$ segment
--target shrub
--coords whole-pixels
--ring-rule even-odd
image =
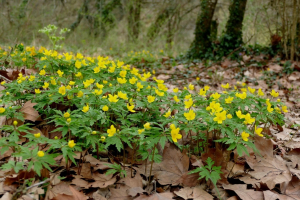
[[[261,89],[257,90],[240,83],[235,86],[222,85],[224,91],[220,94],[210,90],[208,85],[196,92],[194,85],[190,84],[182,90],[176,88],[169,92],[163,80],[158,80],[149,72],[140,73],[138,69],[127,65],[120,61],[113,61],[106,57],[86,57],[79,53],[61,53],[41,47],[37,51],[35,47],[25,47],[19,45],[9,52],[0,49],[0,63],[9,62],[11,66],[16,66],[13,72],[18,74],[16,80],[0,82],[6,88],[1,91],[0,116],[6,116],[6,123],[2,128],[2,133],[5,137],[0,138],[1,154],[11,148],[14,157],[29,161],[20,164],[17,159],[1,166],[3,169],[14,168],[17,172],[25,163],[29,171],[34,161],[34,170],[38,173],[43,166],[50,170],[50,166],[55,164],[54,157],[62,154],[66,160],[70,160],[76,164],[74,151],[88,150],[94,153],[114,148],[125,153],[124,147],[128,146],[136,151],[135,159],[149,160],[158,162],[162,159],[158,152],[158,144],[163,149],[167,141],[174,143],[181,149],[185,146],[181,141],[183,136],[192,140],[188,143],[200,154],[207,149],[209,141],[225,143],[227,150],[236,149],[240,155],[247,151],[246,146],[256,149],[253,143],[255,133],[263,137],[261,125],[267,127],[273,124],[282,124],[284,119],[283,112],[287,112],[286,106],[275,98],[279,95],[274,90],[270,94],[270,99],[266,99],[267,95]],[[27,101],[34,105],[32,112],[37,111],[41,117],[42,123],[30,118],[24,114],[22,108]],[[32,134],[34,128],[44,126],[52,127],[53,132],[62,133],[59,137],[46,137],[43,132]],[[37,74],[25,75],[25,71],[19,68],[24,65],[37,71]],[[28,141],[22,145],[18,145],[23,137]],[[44,146],[50,147],[43,150]],[[193,149],[189,148],[191,154]]]

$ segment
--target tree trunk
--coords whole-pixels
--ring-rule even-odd
[[[141,6],[142,0],[129,0],[128,3],[128,28],[129,40],[133,40],[137,39],[139,35],[140,25],[140,20]]]
[[[293,17],[292,21],[291,36],[291,61],[294,61],[295,50],[295,46],[296,40],[295,41],[296,36],[296,32],[297,22],[298,18],[296,13],[297,9],[297,0],[294,0],[293,3]]]
[[[155,21],[150,27],[148,30],[147,35],[147,36],[150,42],[151,41],[157,36],[164,25],[168,19],[172,10],[173,9],[168,8],[162,9],[160,13],[158,15]]]
[[[212,45],[210,37],[211,31],[211,26],[214,13],[216,5],[218,0],[202,0],[201,3],[201,12],[196,22],[195,34],[195,38],[191,45],[190,49],[188,53],[188,57],[196,59],[197,58],[204,58],[205,56],[205,52],[211,50]]]
[[[247,1],[248,0],[231,0],[231,4],[229,8],[230,15],[226,25],[226,30],[225,34],[222,39],[222,43],[227,50],[233,50],[240,46],[243,42],[242,33],[243,22]]]

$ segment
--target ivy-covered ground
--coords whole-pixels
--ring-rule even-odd
[[[0,174],[1,178],[0,189],[1,199],[172,199],[299,199],[300,193],[299,147],[300,142],[298,128],[300,123],[299,112],[299,64],[281,60],[277,57],[270,59],[262,55],[240,54],[239,61],[208,62],[204,65],[194,62],[173,59],[168,57],[161,50],[160,55],[153,55],[149,52],[131,52],[123,61],[104,56],[93,57],[77,53],[58,52],[41,47],[25,47],[20,44],[12,48],[4,47],[0,50],[1,100],[0,106],[1,126],[0,150],[1,168]]]

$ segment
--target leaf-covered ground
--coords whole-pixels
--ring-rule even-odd
[[[221,84],[227,84],[233,85],[238,81],[242,81],[252,88],[263,88],[267,90],[274,89],[279,92],[281,101],[285,102],[289,107],[289,111],[286,115],[286,122],[284,126],[272,126],[268,129],[263,130],[266,137],[255,137],[255,145],[261,154],[259,155],[248,149],[250,155],[239,156],[235,151],[228,155],[217,146],[209,148],[204,154],[188,156],[187,152],[178,150],[173,144],[167,144],[164,150],[159,152],[163,158],[162,163],[155,163],[151,166],[150,162],[132,163],[132,150],[127,148],[125,160],[121,155],[115,155],[111,153],[100,155],[98,160],[85,151],[76,153],[77,166],[71,165],[69,174],[65,170],[66,162],[62,156],[56,158],[58,166],[51,172],[43,169],[41,173],[45,181],[34,181],[35,173],[31,172],[21,171],[17,174],[11,171],[0,171],[0,193],[3,200],[12,199],[22,192],[24,195],[18,199],[77,200],[89,199],[104,200],[120,200],[141,199],[145,200],[192,199],[198,200],[203,199],[242,199],[247,200],[300,199],[300,134],[298,128],[300,124],[299,110],[300,106],[299,92],[300,80],[300,64],[294,63],[281,62],[276,58],[268,60],[261,56],[244,56],[240,63],[227,60],[208,68],[197,64],[188,68],[183,65],[173,67],[166,64],[164,70],[157,70],[156,74],[159,79],[165,80],[169,89],[180,86],[185,82],[194,83],[197,91],[205,85],[209,85],[217,91],[221,91]],[[199,178],[198,174],[188,174],[191,170],[204,165],[208,157],[212,158],[216,166],[221,166],[222,173],[216,189],[211,182]],[[20,110],[25,114],[25,118],[34,122],[41,117],[33,107],[35,105],[29,102]],[[108,163],[120,163],[126,171],[127,176],[123,178],[118,174],[104,175],[109,168]],[[4,155],[0,155],[0,159],[3,164],[8,161],[12,152],[7,151]],[[178,142],[181,144],[189,144],[189,138],[183,131],[183,139]],[[44,131],[53,137],[60,134],[51,130]],[[29,179],[33,181],[30,187],[24,184],[24,179]],[[12,72],[5,76],[13,79],[14,73]]]

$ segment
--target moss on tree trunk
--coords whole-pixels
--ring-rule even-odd
[[[243,22],[246,7],[247,1],[248,0],[231,0],[231,4],[229,8],[230,15],[226,25],[226,30],[225,34],[222,39],[222,43],[224,48],[228,50],[232,50],[243,44],[242,32]]]
[[[205,56],[206,51],[211,51],[212,46],[211,39],[211,26],[214,13],[217,2],[217,0],[202,0],[201,3],[201,12],[196,22],[195,34],[195,38],[191,45],[190,49],[188,53],[188,57],[193,59],[200,58],[204,58]]]

